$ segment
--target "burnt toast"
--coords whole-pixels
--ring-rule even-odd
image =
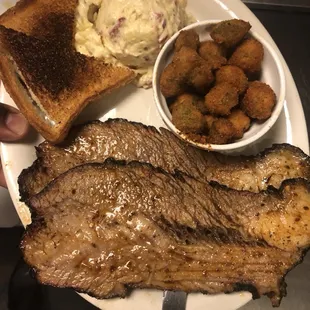
[[[86,56],[77,52],[74,47],[75,9],[78,1],[70,0],[65,2],[58,0],[54,1],[48,0],[39,1],[31,0],[19,1],[15,7],[9,10],[0,17],[0,77],[6,89],[18,107],[32,125],[44,138],[53,143],[61,142],[65,137],[74,120],[88,103],[98,97],[130,82],[134,77],[134,73],[129,69],[112,65],[106,64],[104,60]]]

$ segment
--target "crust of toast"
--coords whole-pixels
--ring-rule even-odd
[[[0,24],[8,28],[31,35],[38,36],[45,36],[46,34],[50,34],[49,29],[45,29],[40,27],[44,18],[51,13],[62,13],[73,14],[77,5],[79,0],[20,0],[12,7],[5,12],[0,16]]]
[[[39,132],[49,141],[56,141],[61,138],[58,133],[56,127],[47,126],[47,125],[37,114],[38,112],[35,107],[25,88],[21,84],[16,74],[15,73],[15,69],[12,63],[7,56],[0,55],[0,77],[5,86],[6,90],[9,94],[20,110],[24,115],[32,126]]]
[[[97,98],[129,83],[134,77],[133,71],[127,68],[108,65],[101,60],[79,54],[74,47],[75,11],[77,0],[21,0],[17,5],[0,16],[0,38],[1,42],[0,55],[0,75],[6,89],[18,107],[34,128],[38,130],[45,139],[53,143],[59,143],[64,139],[74,120],[85,107],[90,102]],[[26,85],[30,88],[37,102],[33,101]],[[16,66],[22,74],[22,83],[17,75]],[[53,123],[47,121],[44,113]]]
[[[115,89],[119,88],[129,83],[133,79],[133,75],[128,69],[128,74],[126,75],[120,70],[119,75],[124,77],[109,87],[105,87],[102,91],[93,92],[91,96],[86,96],[89,94],[85,94],[79,102],[75,104],[73,109],[68,114],[66,110],[59,114],[57,123],[53,126],[46,122],[43,118],[39,116],[38,108],[34,104],[27,91],[19,80],[15,72],[15,69],[11,60],[7,56],[0,55],[0,77],[4,84],[7,91],[20,110],[25,116],[29,122],[44,138],[52,143],[59,143],[65,138],[74,120],[87,105],[104,94],[107,94],[111,92]],[[113,67],[112,72],[117,75],[117,71]],[[70,98],[71,102],[74,98]],[[57,110],[53,112],[56,114]],[[73,97],[76,94],[72,94]]]

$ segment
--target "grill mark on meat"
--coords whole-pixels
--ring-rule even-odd
[[[288,271],[300,262],[310,243],[309,226],[304,226],[310,222],[309,210],[304,209],[304,205],[310,205],[310,186],[304,179],[286,180],[278,190],[256,193],[236,191],[217,184],[204,183],[180,173],[173,175],[149,165],[133,162],[129,164],[109,160],[102,164],[88,164],[77,167],[63,174],[49,184],[43,191],[29,199],[27,203],[33,212],[33,222],[27,229],[22,241],[21,246],[26,262],[35,269],[38,279],[43,283],[61,287],[70,287],[99,298],[109,298],[115,296],[125,296],[129,287],[169,289],[191,292],[197,291],[210,293],[231,292],[237,289],[251,288],[257,291],[257,296],[267,294],[276,307],[285,293],[284,277]],[[290,226],[291,218],[300,217],[298,226],[292,231]],[[279,219],[278,226],[274,226],[275,219]]]
[[[20,195],[23,201],[42,190],[49,182],[62,173],[78,165],[89,162],[102,162],[110,157],[129,162],[135,160],[149,163],[157,167],[161,167],[172,174],[177,170],[204,181],[216,181],[231,188],[256,192],[267,189],[269,185],[279,188],[283,180],[298,177],[310,179],[310,158],[299,149],[288,144],[276,145],[255,156],[241,156],[235,157],[199,150],[188,145],[183,142],[166,129],[161,128],[159,132],[156,128],[120,119],[113,119],[106,122],[95,121],[74,128],[68,138],[62,145],[54,146],[47,142],[42,143],[36,148],[38,158],[32,166],[22,172],[19,178]]]

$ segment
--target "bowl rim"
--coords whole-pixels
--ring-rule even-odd
[[[199,21],[189,25],[181,29],[172,36],[165,44],[161,50],[155,62],[152,80],[153,94],[157,109],[161,117],[170,130],[183,140],[198,148],[206,150],[219,151],[232,151],[249,145],[258,140],[270,130],[278,119],[282,111],[284,105],[286,92],[286,83],[283,65],[282,64],[279,53],[272,45],[256,32],[252,30],[249,31],[250,35],[262,43],[265,49],[267,49],[275,63],[279,74],[280,84],[280,89],[279,94],[277,97],[277,102],[270,118],[266,120],[264,126],[254,135],[244,140],[240,140],[236,142],[221,145],[217,144],[204,144],[193,141],[186,137],[186,135],[176,128],[165,112],[161,104],[159,82],[159,71],[158,69],[161,63],[163,56],[175,40],[181,31],[187,30],[218,23],[225,20],[215,19],[209,20]]]

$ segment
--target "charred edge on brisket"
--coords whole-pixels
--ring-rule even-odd
[[[38,279],[43,283],[63,287],[71,287],[99,298],[109,298],[113,296],[125,296],[128,287],[153,288],[209,293],[231,292],[241,287],[255,287],[258,296],[266,294],[271,298],[273,305],[278,305],[285,292],[284,275],[300,262],[309,244],[310,221],[309,217],[310,185],[303,179],[285,181],[278,190],[256,193],[236,191],[220,185],[203,183],[180,173],[173,175],[149,165],[134,162],[130,164],[109,160],[104,164],[89,164],[77,167],[63,174],[52,182],[40,193],[26,202],[36,214],[31,225],[24,235],[21,246],[25,259],[36,271]],[[292,216],[298,218],[298,223],[292,231],[280,218],[284,217],[289,227]]]
[[[109,157],[113,157],[119,160],[148,162],[154,166],[161,167],[172,174],[177,169],[184,173],[205,181],[215,181],[235,189],[257,192],[265,189],[270,185],[278,188],[284,179],[301,177],[310,180],[310,158],[299,149],[288,144],[276,145],[255,156],[244,157],[246,156],[235,157],[202,151],[187,145],[177,138],[168,130],[161,128],[161,134],[156,128],[120,119],[113,119],[104,123],[96,121],[75,127],[71,132],[67,140],[59,146],[54,146],[46,142],[37,147],[37,154],[38,158],[31,167],[22,171],[18,181],[20,189],[20,194],[23,201],[42,190],[49,182],[60,174],[75,166],[89,162],[102,162]]]

